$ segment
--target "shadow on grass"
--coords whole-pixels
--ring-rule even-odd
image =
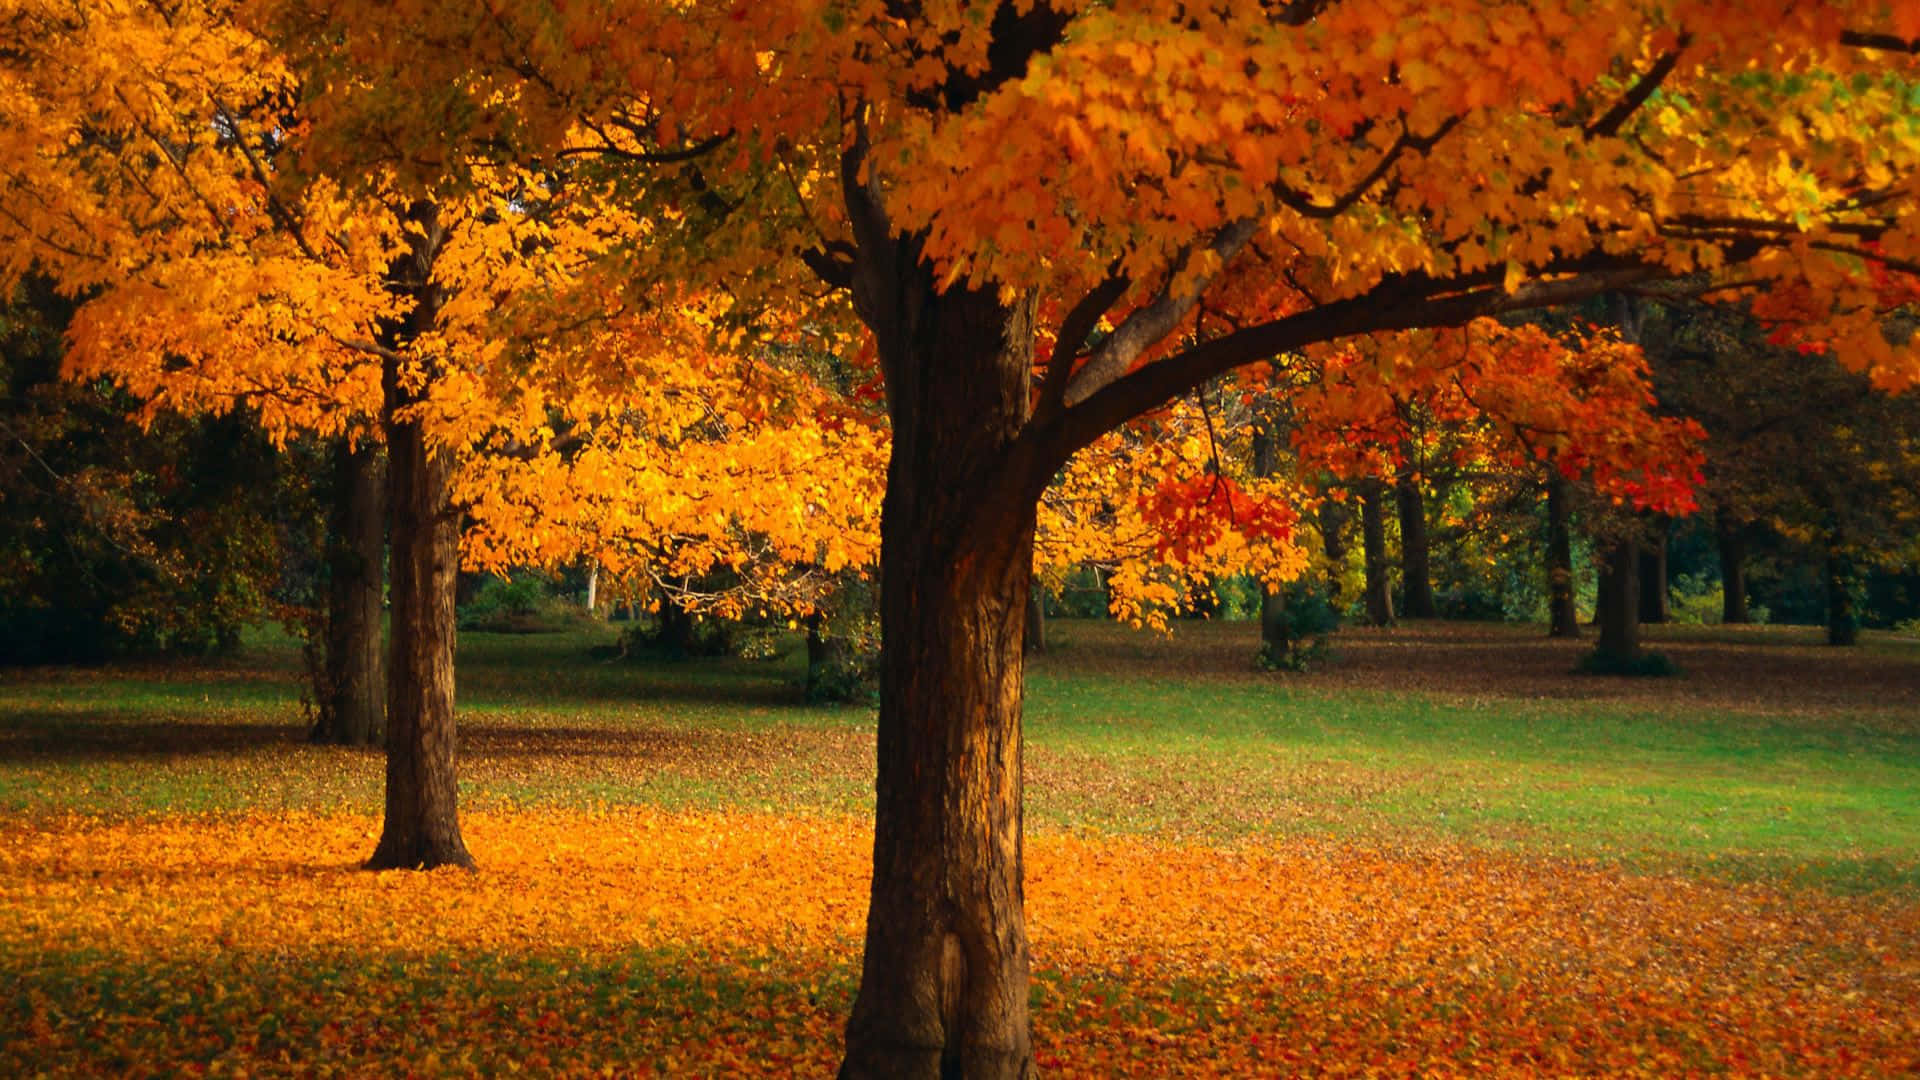
[[[10,763],[53,760],[97,761],[130,760],[177,756],[247,754],[275,747],[306,746],[306,728],[296,725],[249,723],[214,723],[185,720],[169,721],[128,721],[124,712],[94,710],[90,711],[34,711],[9,713],[0,722],[0,761]]]

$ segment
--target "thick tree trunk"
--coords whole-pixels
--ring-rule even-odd
[[[1409,618],[1427,619],[1438,618],[1438,613],[1431,584],[1430,551],[1424,496],[1418,480],[1409,472],[1403,472],[1396,481],[1395,495],[1401,532],[1404,614]]]
[[[458,558],[459,516],[450,501],[451,459],[428,447],[419,423],[389,424],[392,513],[392,628],[388,704],[389,733],[384,831],[367,866],[374,869],[429,868],[444,865],[472,866],[458,827],[454,712],[455,574]]]
[[[403,381],[397,352],[390,352],[383,365],[391,530],[391,646],[388,673],[388,737],[385,812],[382,834],[367,865],[369,869],[430,868],[446,865],[473,866],[458,824],[454,695],[455,605],[460,517],[451,500],[452,456],[431,444],[418,418],[401,421],[402,411],[422,400],[422,390]],[[420,204],[411,215],[422,231],[409,239],[413,250],[397,264],[394,275],[413,295],[414,306],[399,334],[410,341],[434,327],[442,297],[429,280],[433,257],[443,236],[431,204]]]
[[[1547,474],[1548,531],[1547,542],[1547,566],[1550,624],[1549,635],[1556,638],[1577,638],[1580,632],[1574,591],[1568,481],[1559,469],[1550,465]]]
[[[1722,581],[1723,603],[1722,622],[1728,624],[1746,624],[1752,621],[1748,606],[1745,567],[1747,548],[1746,529],[1723,509],[1716,516],[1716,536]]]
[[[314,742],[363,746],[382,746],[386,735],[386,691],[382,613],[387,512],[385,466],[378,447],[367,443],[354,448],[343,438],[333,448],[334,488],[328,542],[328,604],[323,672],[317,719],[310,736]]]
[[[874,866],[860,986],[848,1028],[843,1078],[1024,1077],[1033,1073],[1029,1015],[1029,955],[1024,922],[1021,710],[1023,657],[1039,470],[1011,465],[1009,450],[1029,412],[1032,303],[1003,305],[992,291],[934,291],[930,275],[904,242],[894,249],[905,257],[855,282],[855,302],[876,334],[886,375],[893,443],[882,522],[882,653]]]
[[[1388,626],[1394,622],[1394,617],[1385,529],[1384,485],[1377,481],[1369,481],[1362,492],[1362,524],[1365,577],[1365,602],[1368,621],[1374,626]]]
[[[1824,570],[1827,598],[1827,644],[1834,646],[1852,646],[1858,643],[1859,623],[1854,601],[1854,590],[1857,584],[1855,567],[1852,559],[1838,543],[1830,541],[1824,564]]]
[[[1597,654],[1605,660],[1617,664],[1629,664],[1640,657],[1639,607],[1640,589],[1638,580],[1639,560],[1638,543],[1632,540],[1622,540],[1609,547],[1596,606],[1600,629]]]
[[[1664,516],[1653,520],[1652,540],[1640,550],[1639,579],[1639,618],[1642,623],[1663,624],[1670,620],[1668,566],[1668,547],[1671,524]]]

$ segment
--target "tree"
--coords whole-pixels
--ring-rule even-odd
[[[309,35],[377,77],[364,115],[441,138],[480,135],[503,153],[555,154],[567,132],[632,124],[662,157],[734,135],[723,169],[791,169],[808,227],[758,244],[767,253],[807,244],[806,265],[850,297],[877,345],[893,439],[880,534],[883,633],[874,873],[861,981],[843,1076],[1020,1076],[1032,1071],[1022,879],[1020,684],[1037,500],[1076,451],[1225,371],[1370,331],[1442,326],[1695,271],[1799,282],[1829,310],[1841,351],[1889,386],[1914,383],[1920,368],[1859,314],[1876,289],[1873,272],[1911,270],[1916,139],[1907,97],[1920,18],[1909,4],[1616,3],[1598,20],[1584,5],[1419,2],[1207,8],[1146,3],[1076,9],[958,2],[608,10],[577,6],[343,5],[339,32]],[[1043,322],[1056,345],[1043,363],[1035,351]]]
[[[623,407],[582,369],[606,368],[619,388],[646,387],[636,368],[661,354],[613,355],[605,326],[635,321],[677,326],[686,309],[674,303],[628,318],[622,297],[579,271],[636,230],[637,219],[566,190],[557,177],[460,162],[464,190],[444,197],[402,190],[392,161],[354,171],[352,185],[296,166],[325,113],[324,100],[228,2],[209,0],[165,7],[25,2],[5,25],[6,115],[22,118],[0,140],[0,175],[6,182],[7,276],[34,265],[90,300],[75,315],[67,366],[70,376],[113,378],[154,413],[219,413],[246,405],[276,441],[298,434],[380,440],[388,463],[394,630],[387,673],[388,770],[385,826],[369,865],[379,868],[471,864],[458,828],[454,767],[453,590],[461,516],[453,491],[460,460],[476,452],[553,440],[549,408],[580,415]],[[564,375],[543,375],[540,360],[564,356]]]

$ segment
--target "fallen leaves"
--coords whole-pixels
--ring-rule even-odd
[[[111,822],[88,818],[10,820],[0,843],[0,969],[19,990],[0,1011],[0,1072],[96,1073],[557,1072],[825,1073],[832,1068],[858,955],[871,834],[853,818],[621,809],[474,812],[465,828],[484,870],[373,874],[356,869],[377,824],[365,817],[309,813]],[[1903,896],[1848,898],[1438,847],[1400,852],[1303,840],[1206,845],[1044,830],[1029,837],[1028,907],[1036,973],[1036,1040],[1043,1067],[1058,1075],[1218,1073],[1734,1073],[1874,1075],[1920,1069],[1920,904]]]

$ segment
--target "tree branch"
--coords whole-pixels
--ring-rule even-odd
[[[1042,385],[1036,415],[1044,417],[1056,414],[1064,404],[1066,391],[1074,366],[1099,320],[1126,292],[1130,284],[1114,264],[1106,278],[1087,293],[1064,316],[1057,332],[1054,349]]]
[[[1209,272],[1180,280],[1195,251],[1191,249],[1177,261],[1159,295],[1129,315],[1093,353],[1089,361],[1070,377],[1063,397],[1068,406],[1075,406],[1123,376],[1145,350],[1166,336],[1185,319],[1226,266],[1251,240],[1258,224],[1257,218],[1248,217],[1223,225],[1202,250],[1213,252],[1219,263]]]
[[[1664,54],[1642,75],[1622,98],[1608,112],[1584,129],[1584,133],[1588,138],[1613,136],[1652,95],[1676,66],[1681,54],[1691,42],[1691,33],[1682,33],[1674,49]]]

